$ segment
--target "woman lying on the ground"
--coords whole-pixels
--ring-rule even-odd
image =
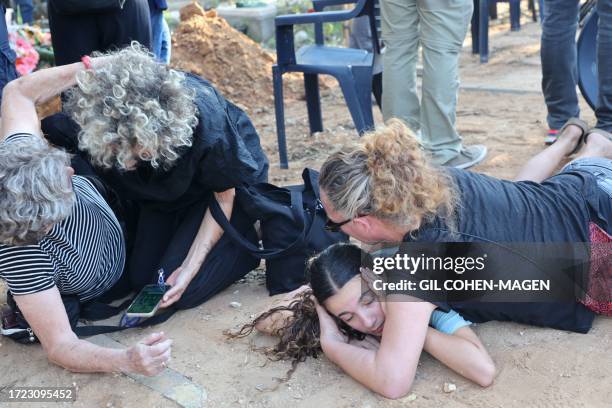
[[[167,281],[172,287],[165,295],[161,306],[183,309],[199,305],[256,267],[260,261],[236,247],[223,233],[208,211],[208,202],[215,197],[232,223],[245,235],[255,239],[256,232],[244,213],[233,205],[235,187],[267,180],[268,164],[256,131],[245,113],[222,96],[206,81],[194,75],[182,73],[156,62],[151,54],[136,44],[109,55],[117,57],[103,67],[85,70],[68,79],[70,85],[77,85],[69,90],[65,111],[71,115],[59,114],[43,119],[42,128],[48,140],[89,161],[104,180],[121,197],[137,204],[137,214],[129,219],[134,225],[134,238],[127,265],[129,282],[123,282],[132,289],[139,290],[145,285],[157,281],[157,270],[165,269]]]
[[[127,349],[113,349],[101,347],[78,338],[72,331],[61,296],[76,296],[82,303],[106,295],[124,271],[125,253],[124,236],[119,222],[94,179],[75,176],[67,153],[51,146],[42,138],[34,103],[44,102],[51,96],[64,90],[66,82],[84,67],[80,63],[36,72],[9,83],[3,92],[0,143],[0,276],[7,282],[10,294],[45,350],[50,361],[72,371],[81,372],[130,372],[153,376],[161,371],[170,358],[172,342],[162,333],[155,333]],[[93,59],[95,67],[101,65],[102,61]]]
[[[248,335],[254,327],[262,332],[281,337],[279,343],[267,352],[271,357],[301,361],[310,356],[316,356],[321,348],[330,360],[344,369],[347,373],[370,389],[388,398],[399,398],[407,394],[412,385],[420,355],[424,350],[459,374],[485,387],[494,382],[495,366],[482,343],[469,326],[472,320],[479,321],[495,320],[494,316],[483,320],[479,303],[458,305],[453,303],[417,301],[413,298],[403,300],[401,294],[392,294],[387,297],[372,287],[372,272],[363,266],[373,262],[369,255],[354,245],[341,243],[328,248],[310,260],[306,272],[309,284],[287,295],[279,304],[257,317],[254,322],[243,327],[238,336]],[[503,306],[505,312],[515,309],[505,320],[523,322],[540,326],[563,325],[569,330],[583,331],[583,322],[591,322],[593,313],[578,303],[484,303],[484,308],[501,316]]]
[[[599,130],[591,131],[578,158],[563,169],[558,175],[548,178],[566,155],[577,149],[585,138],[582,124],[566,126],[556,143],[532,159],[519,175],[519,180],[534,180],[512,182],[465,171],[430,167],[408,129],[399,122],[391,122],[387,128],[365,137],[358,144],[331,155],[323,165],[320,177],[321,197],[329,218],[328,228],[341,230],[366,243],[413,241],[427,242],[456,241],[529,242],[609,242],[612,223],[612,137]],[[443,303],[388,301],[377,298],[362,280],[360,270],[362,254],[358,248],[347,245],[336,245],[323,252],[308,265],[308,273],[314,296],[325,309],[317,305],[318,326],[314,310],[314,304],[307,291],[288,307],[291,295],[282,304],[259,317],[254,323],[259,330],[281,336],[281,342],[274,351],[279,356],[303,358],[313,353],[319,345],[315,339],[320,334],[320,346],[327,357],[368,388],[390,398],[402,397],[410,390],[420,354],[424,349],[459,373],[483,386],[489,385],[494,379],[494,366],[483,347],[471,330],[466,327],[446,329],[444,321],[457,322],[458,327],[468,323],[461,319],[477,322],[500,320],[564,329],[584,333],[590,329],[595,313],[580,302],[508,303]],[[350,344],[330,314],[361,333],[380,337],[380,345],[371,350],[372,342]],[[609,303],[604,308],[603,312],[610,312]]]

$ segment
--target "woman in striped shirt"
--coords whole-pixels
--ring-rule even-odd
[[[27,82],[20,78],[8,84],[3,92],[0,138],[0,277],[6,281],[16,303],[47,353],[49,360],[67,369],[80,372],[130,372],[153,375],[161,371],[169,359],[172,342],[161,333],[155,333],[129,348],[124,350],[100,347],[80,339],[72,332],[61,295],[77,296],[81,302],[93,299],[110,289],[118,280],[123,271],[125,260],[125,242],[118,220],[96,187],[87,178],[75,176],[67,153],[52,147],[42,138],[35,105],[66,89],[67,78],[72,78],[84,67],[80,62],[37,72],[28,76]],[[105,64],[105,58],[92,60],[95,65]],[[53,93],[40,91],[52,89]]]

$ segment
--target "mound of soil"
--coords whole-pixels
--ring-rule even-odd
[[[247,36],[233,28],[213,10],[206,12],[196,2],[184,7],[180,10],[181,22],[173,33],[172,44],[172,66],[178,69],[196,74],[209,80],[229,99],[247,110],[252,110],[269,108],[273,105],[272,67],[276,58]],[[300,98],[303,94],[301,75],[285,75],[285,98]]]

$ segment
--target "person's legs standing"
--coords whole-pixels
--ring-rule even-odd
[[[597,5],[597,10],[599,17],[598,29],[597,50],[598,79],[599,87],[599,96],[596,110],[597,122],[597,127],[612,133],[612,69],[610,68],[612,63],[612,0],[598,0]]]
[[[34,8],[32,0],[15,0],[15,3],[19,10],[23,23],[31,25],[33,22],[33,14]]]
[[[572,117],[578,117],[580,113],[576,89],[577,79],[577,53],[575,37],[578,20],[579,0],[544,0],[544,19],[542,25],[541,48],[542,82],[542,88],[548,112],[547,121],[549,127],[552,131],[546,142],[550,143],[554,142],[555,130],[559,129]]]
[[[96,19],[95,15],[65,15],[57,12],[53,4],[53,0],[48,0],[48,13],[54,56],[56,65],[64,65],[80,61],[81,57],[85,55],[89,55],[93,50],[99,50],[98,43],[98,33],[96,27]]]
[[[455,128],[456,116],[456,108],[459,84],[459,57],[472,15],[473,5],[472,0],[458,0],[450,3],[438,0],[418,0],[417,5],[420,21],[419,34],[423,51],[423,73],[421,109],[422,142],[435,164],[466,168],[482,160],[486,154],[485,146],[462,147],[461,138]]]
[[[117,12],[112,13],[100,14],[97,19],[97,28],[100,39],[100,50],[104,51],[122,48],[128,45],[133,41],[137,41],[146,48],[151,49],[151,23],[148,3],[147,0],[131,0],[126,2],[122,10]]]
[[[163,25],[162,36],[160,54],[160,60],[168,65],[170,63],[171,55],[171,47],[172,49],[171,40],[171,35],[169,27],[165,19],[162,17],[162,27]]]
[[[5,11],[4,6],[0,5],[0,19],[1,17],[0,26],[0,104],[2,99],[2,90],[7,83],[17,78],[17,74],[15,66],[16,54],[10,47],[8,37],[8,33],[5,18]]]
[[[159,61],[162,61],[161,56],[162,43],[163,27],[163,11],[157,8],[150,8],[151,34],[151,48],[153,53]]]
[[[402,119],[413,131],[418,132],[420,128],[420,112],[419,101],[416,89],[416,67],[418,52],[418,15],[416,7],[416,0],[380,0],[381,15],[382,37],[385,43],[385,52],[383,56],[383,68],[384,66],[382,104],[384,121],[394,118]]]

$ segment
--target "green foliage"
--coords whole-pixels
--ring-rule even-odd
[[[277,0],[276,2],[278,13],[279,15],[288,14],[306,13],[313,8],[312,0]],[[335,23],[328,23],[323,25],[323,28],[325,43],[329,45],[342,45],[343,41],[343,22],[337,22]],[[314,43],[314,24],[309,24],[307,25],[298,25],[294,27],[295,33],[302,31],[307,34],[307,38],[297,41],[297,47]],[[330,7],[325,9],[325,11],[337,10],[340,7]]]

